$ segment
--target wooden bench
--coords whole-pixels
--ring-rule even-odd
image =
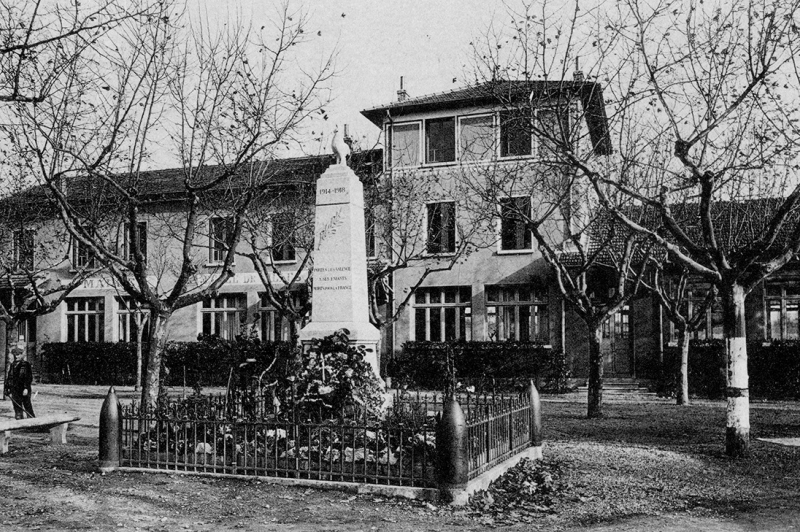
[[[23,419],[4,419],[0,420],[0,454],[4,454],[8,452],[8,443],[10,438],[11,432],[15,430],[39,428],[49,429],[51,443],[66,443],[66,434],[69,423],[79,420],[81,418],[68,414],[55,414],[38,417]]]

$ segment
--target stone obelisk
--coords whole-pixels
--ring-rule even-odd
[[[369,310],[363,187],[355,173],[347,166],[346,159],[349,148],[340,135],[337,127],[334,131],[332,146],[336,160],[317,181],[316,193],[312,311],[311,321],[300,332],[300,339],[305,346],[314,338],[321,338],[343,328],[348,329],[351,344],[364,346],[371,350],[368,354],[368,360],[379,377],[377,350],[380,332],[369,320]]]

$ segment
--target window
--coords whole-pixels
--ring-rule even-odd
[[[392,165],[396,167],[401,167],[416,166],[420,164],[420,124],[416,123],[410,124],[402,124],[392,126]]]
[[[455,117],[449,117],[447,118],[426,120],[426,163],[455,162]]]
[[[614,338],[619,339],[629,338],[630,334],[630,305],[625,305],[602,324],[602,338],[611,338],[612,329],[613,327]]]
[[[538,155],[541,157],[551,157],[558,147],[556,140],[564,142],[569,140],[570,136],[569,123],[569,115],[565,106],[549,107],[538,109],[537,113],[538,126],[546,134],[538,138]]]
[[[94,254],[88,245],[85,244],[73,237],[72,242],[72,262],[74,268],[96,268],[96,259]]]
[[[455,202],[441,202],[439,203],[432,203],[427,205],[427,252],[432,254],[445,253],[451,253],[455,252]]]
[[[141,328],[142,335],[141,337],[143,341],[147,341],[149,334],[149,307],[138,302],[128,296],[116,297],[117,309],[117,320],[118,342],[136,342],[139,338],[138,334]]]
[[[511,198],[504,198],[500,200],[501,250],[530,250],[532,247],[532,239],[531,232],[527,227],[527,219],[530,215],[531,205],[530,197],[515,197]]]
[[[462,161],[473,161],[486,159],[490,159],[494,154],[494,136],[493,117],[489,114],[488,116],[468,117],[461,118],[459,122],[460,126],[459,142],[460,150],[460,157]]]
[[[30,317],[23,320],[18,323],[18,341],[27,343],[36,342],[36,328],[37,322],[36,317]]]
[[[436,287],[432,288],[417,288],[414,297],[415,341],[432,341],[471,340],[471,287]]]
[[[35,231],[27,229],[14,231],[13,236],[13,259],[15,269],[29,270],[33,270],[34,266],[34,241]]]
[[[766,340],[795,340],[800,339],[800,287],[796,283],[788,284],[766,283],[765,288],[765,311],[766,322],[765,326]]]
[[[104,342],[104,298],[99,297],[97,298],[66,298],[67,336],[67,342]]]
[[[283,316],[281,312],[272,306],[265,293],[260,295],[259,315],[260,319],[261,337],[263,341],[290,341],[291,330],[289,320]]]
[[[209,261],[212,263],[219,263],[224,262],[228,247],[233,235],[233,219],[229,217],[225,218],[219,217],[214,217],[209,220]]]
[[[233,340],[240,334],[241,326],[246,320],[246,299],[244,294],[226,294],[213,298],[206,299],[202,304],[202,335],[215,335],[223,339]]]
[[[282,261],[295,261],[295,230],[294,217],[289,213],[278,213],[272,217],[272,243],[271,248],[272,260],[277,262]]]
[[[716,339],[722,339],[724,336],[722,307],[716,299],[706,311],[706,315],[701,320],[696,330],[690,333],[691,338],[703,340]],[[710,287],[707,285],[693,285],[687,288],[686,295],[685,312],[687,317],[693,317],[695,312],[704,305]],[[670,342],[675,344],[678,340],[678,332],[673,323],[670,323]]]
[[[488,337],[491,341],[528,341],[549,344],[549,317],[546,293],[544,290],[537,290],[530,286],[495,286],[486,288],[486,294]]]
[[[136,238],[138,242],[139,250],[145,259],[147,258],[147,223],[143,221],[136,223]],[[123,243],[122,256],[129,260],[133,260],[133,249],[130,245],[130,223],[125,223],[123,227]]]
[[[531,155],[531,131],[529,121],[529,113],[520,111],[515,113],[511,112],[500,113],[500,139],[501,157],[526,156]]]

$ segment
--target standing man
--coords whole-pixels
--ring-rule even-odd
[[[14,410],[16,419],[22,419],[25,417],[35,417],[31,402],[32,369],[30,364],[24,357],[24,344],[20,343],[10,350],[14,360],[10,367],[8,375],[5,382],[4,395],[10,395]]]

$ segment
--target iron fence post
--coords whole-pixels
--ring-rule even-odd
[[[120,466],[120,456],[122,445],[122,419],[120,409],[120,404],[113,385],[109,390],[101,409],[99,424],[99,468],[101,472],[112,472]]]
[[[462,504],[460,500],[466,496],[466,489],[469,477],[467,429],[464,413],[456,398],[452,397],[446,399],[443,407],[442,416],[437,426],[436,437],[437,461],[437,480],[440,492],[440,496],[444,501]]]
[[[540,396],[532,379],[529,386],[530,404],[530,431],[531,445],[535,450],[536,458],[542,458],[542,435],[541,412],[541,407]]]

